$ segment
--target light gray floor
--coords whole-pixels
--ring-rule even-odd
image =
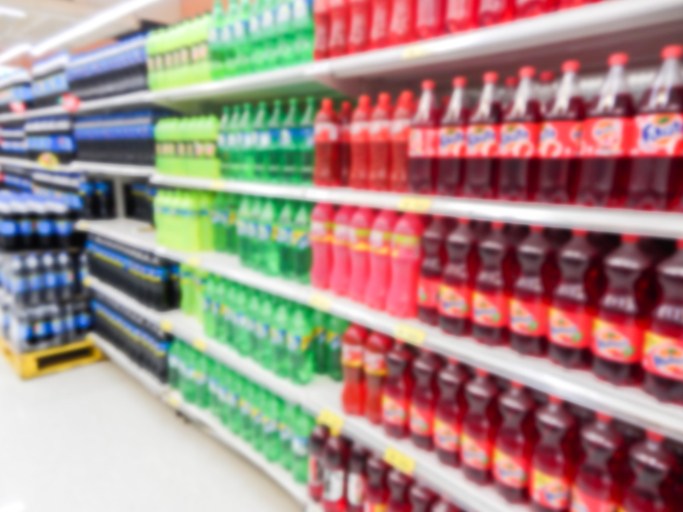
[[[153,398],[141,387],[111,363],[105,362],[63,373],[23,382],[14,375],[4,360],[0,359],[0,512],[201,512],[205,511],[252,512],[270,511],[293,512],[301,510],[292,499],[259,471],[206,434],[177,418],[171,410]]]

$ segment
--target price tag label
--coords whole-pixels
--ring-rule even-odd
[[[169,320],[162,320],[161,324],[160,325],[161,330],[166,333],[170,333],[173,329],[173,323]]]
[[[91,287],[92,283],[93,283],[92,279],[90,276],[86,276],[83,280],[83,285],[86,287]]]
[[[385,451],[384,456],[384,460],[387,464],[407,475],[412,475],[415,469],[416,463],[414,459],[393,446],[389,446]]]
[[[209,188],[213,190],[223,190],[223,181],[221,180],[215,179],[210,182]]]
[[[323,409],[318,416],[317,422],[328,427],[333,435],[339,435],[342,430],[344,422],[344,418],[335,412],[330,409]]]
[[[318,293],[314,293],[309,300],[309,305],[314,308],[324,312],[329,312],[331,308],[332,303],[330,298]]]
[[[191,346],[201,353],[206,352],[207,348],[207,343],[204,339],[196,338],[198,339],[194,339],[191,343]]]
[[[404,49],[401,56],[403,60],[410,60],[420,58],[425,56],[429,53],[426,45],[420,44],[417,44],[408,46]]]
[[[179,408],[182,402],[182,400],[180,396],[177,392],[174,391],[169,393],[166,396],[166,403],[175,409]]]
[[[397,324],[394,329],[394,337],[402,341],[418,346],[422,346],[426,339],[426,332],[418,328],[416,328],[406,324]]]
[[[76,228],[79,230],[84,231],[88,231],[90,224],[86,221],[81,220],[76,223]]]
[[[425,213],[431,210],[432,202],[432,198],[413,196],[409,196],[403,197],[398,201],[398,210],[419,213]]]
[[[189,266],[199,267],[201,264],[201,260],[199,256],[192,256],[186,260],[186,264],[191,265]]]

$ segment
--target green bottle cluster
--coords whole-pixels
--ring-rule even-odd
[[[216,194],[210,192],[179,190],[158,190],[154,200],[154,218],[157,240],[159,244],[171,249],[186,251],[210,251],[214,249],[214,229],[211,216]]]
[[[229,0],[225,6],[222,0],[215,0],[209,37],[211,58],[213,65],[213,78],[218,79],[307,62],[312,59],[314,42],[314,25],[312,9],[312,0]]]
[[[207,410],[227,428],[250,444],[270,462],[278,463],[292,474],[296,481],[306,484],[308,471],[308,439],[315,424],[314,419],[299,406],[285,401],[280,397],[261,387],[243,375],[230,369],[181,341],[176,339],[169,354],[169,383],[174,389],[178,390],[186,401]]]
[[[212,15],[207,14],[166,27],[155,30],[148,35],[146,48],[148,71],[148,83],[150,90],[157,90],[184,86],[212,80],[212,61],[209,46],[209,36],[212,25]]]
[[[165,118],[156,123],[154,132],[156,151],[156,168],[160,173],[175,175],[191,175],[195,177],[215,178],[220,177],[221,164],[217,152],[217,142],[219,130],[219,120],[214,116],[197,116],[199,117]]]

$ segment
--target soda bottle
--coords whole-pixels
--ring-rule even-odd
[[[640,209],[675,209],[680,211],[683,207],[681,200],[683,189],[683,179],[674,171],[683,165],[683,74],[681,70],[680,61],[683,51],[683,45],[670,45],[662,50],[663,63],[653,83],[641,100],[635,120],[635,128],[633,152],[634,159],[627,199],[627,206]]]
[[[263,262],[262,269],[266,274],[273,275],[277,275],[280,271],[280,264],[279,249],[277,243],[277,239],[276,226],[281,212],[278,203],[274,200],[265,200],[261,214],[261,221],[259,227],[259,236]]]
[[[331,16],[330,0],[314,0],[314,22],[315,26],[314,45],[314,60],[320,60],[329,57],[329,43]]]
[[[340,436],[334,435],[328,438],[323,454],[323,464],[324,486],[322,504],[324,512],[345,512],[347,504],[345,493],[348,474],[349,452],[350,449],[348,440]]]
[[[383,210],[375,217],[370,234],[369,245],[369,273],[364,302],[370,307],[376,309],[385,309],[387,292],[391,278],[391,237],[398,219],[396,212],[392,210]]]
[[[334,292],[340,295],[346,295],[348,290],[350,269],[350,252],[349,248],[350,240],[350,222],[355,210],[353,207],[345,205],[338,209],[334,218],[334,225],[332,243],[333,247],[332,258],[332,265],[330,273],[330,289]]]
[[[335,316],[329,316],[327,324],[327,355],[328,357],[326,366],[328,375],[335,381],[341,381],[343,377],[342,363],[342,339],[348,327],[349,323],[345,320]]]
[[[632,146],[631,137],[632,118],[635,110],[633,100],[627,84],[625,69],[629,56],[623,52],[610,55],[608,62],[610,67],[597,99],[587,115],[582,134],[581,154],[582,158],[578,181],[577,202],[583,205],[594,206],[608,206],[613,207],[623,205],[631,173],[631,160],[628,154]]]
[[[322,498],[324,486],[323,457],[325,446],[329,437],[329,429],[323,425],[317,425],[313,430],[310,437],[309,446],[308,481],[308,489],[309,495],[314,501],[319,502]]]
[[[290,98],[288,102],[288,107],[284,115],[281,127],[279,139],[279,150],[281,161],[280,167],[282,172],[283,182],[289,183],[293,183],[298,181],[300,177],[300,169],[299,165],[300,147],[299,140],[300,138],[302,117],[298,107],[298,100],[295,98]],[[333,139],[332,129],[330,125],[328,134],[328,138]]]
[[[334,207],[327,203],[318,203],[312,211],[311,220],[311,231],[310,235],[312,250],[311,283],[318,288],[328,288],[330,271],[332,267],[332,252]]]
[[[467,82],[465,77],[459,76],[453,79],[453,91],[449,103],[440,123],[438,147],[438,161],[436,190],[440,194],[449,196],[460,195],[465,174],[467,141],[467,125],[471,114],[465,88]]]
[[[417,214],[405,213],[399,220],[392,236],[391,249],[391,278],[387,298],[386,311],[393,316],[408,318],[416,317],[417,311],[417,292],[421,255],[420,241],[424,228],[422,220]]]
[[[385,511],[388,505],[389,493],[387,478],[389,468],[385,462],[380,458],[375,456],[370,456],[367,462],[367,494],[366,499],[365,512],[380,512]]]
[[[315,140],[314,129],[316,113],[315,108],[316,99],[308,95],[305,100],[305,106],[297,132],[296,143],[298,154],[296,158],[297,160],[298,172],[294,182],[308,184],[312,183],[314,169],[315,147]]]
[[[392,45],[401,44],[415,40],[416,0],[393,0],[392,4],[391,15],[389,22],[389,40]]]
[[[556,0],[515,0],[514,5],[514,11],[517,18],[523,18],[536,16],[551,12],[556,9]]]
[[[446,365],[438,372],[437,383],[439,391],[434,414],[434,433],[433,440],[437,455],[441,463],[451,466],[458,466],[460,462],[460,445],[463,419],[467,410],[467,405],[465,397],[465,385],[471,376],[457,360],[451,358]]]
[[[396,470],[392,470],[389,474],[388,478],[389,496],[388,504],[386,512],[412,512],[411,505],[408,500],[410,491],[413,481],[410,477]]]
[[[310,311],[303,306],[293,307],[293,313],[290,318],[288,326],[287,341],[287,347],[289,354],[289,362],[290,374],[293,381],[298,384],[308,384],[312,379],[314,374],[315,362],[312,343],[315,329],[312,322]]]
[[[363,368],[365,376],[365,401],[364,408],[366,418],[373,423],[377,424],[381,423],[382,417],[382,398],[387,375],[387,355],[393,344],[392,339],[385,335],[373,331],[367,338],[365,345],[363,364]]]
[[[350,101],[342,101],[339,116],[339,131],[340,135],[339,142],[339,169],[340,175],[338,184],[342,186],[348,186],[351,166],[351,119],[353,112],[353,107]]]
[[[414,385],[411,398],[410,419],[411,438],[414,444],[422,449],[433,450],[434,414],[435,407],[438,400],[438,389],[436,379],[438,373],[442,366],[440,357],[423,348],[414,363],[412,368],[414,380]]]
[[[541,104],[537,96],[536,86],[533,80],[536,70],[530,66],[524,66],[519,71],[520,80],[512,103],[504,115],[500,133],[500,142],[499,153],[500,157],[499,194],[500,199],[514,200],[527,200],[535,196],[538,182],[538,150],[540,126],[542,116],[541,109]]]
[[[252,144],[253,148],[253,161],[254,179],[261,181],[265,180],[267,176],[266,155],[269,150],[270,140],[270,133],[267,126],[269,118],[265,100],[258,103],[253,123],[253,132],[250,136],[254,139]]]
[[[427,1],[417,1],[416,24],[416,28],[417,34],[420,39],[424,39],[438,36],[444,33],[445,29],[445,5],[444,0],[431,0]]]
[[[536,414],[536,424],[539,434],[539,439],[534,450],[532,460],[532,471],[529,491],[534,510],[539,512],[562,511],[568,511],[570,506],[570,493],[576,470],[576,447],[578,423],[562,401],[556,397],[550,395],[548,404],[539,409]]]
[[[388,375],[385,384],[382,402],[382,421],[387,435],[396,438],[407,437],[409,428],[408,417],[411,396],[414,382],[412,372],[412,363],[415,355],[410,348],[403,343],[396,343],[387,356]]]
[[[439,103],[434,92],[435,84],[433,80],[423,80],[422,85],[422,94],[418,103],[416,112],[411,125],[408,151],[409,155],[408,180],[409,189],[413,192],[424,193],[430,193],[434,192],[436,185],[438,158],[437,160],[440,112]]]
[[[331,186],[340,184],[340,167],[339,122],[334,111],[332,100],[328,98],[323,98],[321,105],[321,109],[316,116],[315,120],[314,129],[315,153],[314,162],[313,180],[316,185]]]
[[[311,250],[309,233],[311,222],[311,205],[303,202],[298,205],[293,221],[292,226],[291,251],[293,264],[291,277],[297,281],[303,283],[309,282],[311,265]]]
[[[389,44],[389,23],[393,1],[391,0],[373,0],[370,19],[369,40],[369,49],[376,49],[384,47]]]
[[[489,199],[496,197],[498,189],[498,173],[499,169],[498,148],[500,136],[500,124],[502,117],[502,111],[496,89],[498,74],[494,72],[486,72],[484,76],[484,86],[476,109],[467,128],[467,163],[463,188],[463,196]]]
[[[296,204],[291,201],[285,201],[280,212],[276,227],[277,237],[277,242],[279,257],[279,261],[278,274],[284,277],[293,275],[294,262],[292,250],[293,225],[296,212]]]
[[[411,507],[411,512],[431,512],[439,497],[432,490],[424,486],[416,484],[411,487],[409,497]]]
[[[478,21],[477,19],[479,6],[478,7],[479,0],[446,0],[446,21],[449,32],[454,33],[470,30],[477,27]]]
[[[348,51],[349,25],[349,0],[328,0],[329,4],[330,16],[328,47],[328,53],[330,57],[337,57],[346,54]]]
[[[342,403],[346,413],[356,415],[364,415],[365,393],[365,377],[363,368],[364,364],[364,349],[367,336],[367,330],[363,327],[355,324],[351,324],[344,334],[342,341],[342,362],[344,377],[344,384],[342,392]]]
[[[271,336],[271,352],[272,370],[281,377],[285,378],[289,378],[289,358],[287,342],[289,322],[291,311],[290,303],[283,299],[279,299],[276,303],[274,310],[275,312],[270,332]]]
[[[313,311],[313,320],[316,330],[314,342],[315,362],[315,370],[317,374],[324,375],[328,373],[328,355],[327,332],[327,328],[329,321],[329,315],[319,310],[315,309]]]
[[[375,212],[369,208],[357,208],[351,219],[350,226],[349,246],[350,252],[350,271],[348,295],[351,299],[360,302],[364,300],[367,285],[369,277],[370,256],[369,249],[370,232],[376,216]]]
[[[477,20],[479,26],[486,26],[511,21],[514,17],[514,0],[479,0],[479,6]]]
[[[422,241],[423,257],[421,265],[418,286],[418,318],[422,321],[431,325],[437,325],[439,317],[438,308],[439,289],[441,283],[443,270],[447,259],[445,243],[452,224],[449,219],[441,216],[433,216],[430,223],[423,233]]]
[[[528,501],[528,486],[530,474],[531,457],[533,452],[536,435],[534,424],[534,412],[536,404],[531,393],[523,388],[518,382],[512,382],[510,388],[499,397],[499,407],[502,421],[496,438],[493,459],[493,475],[499,493],[512,503],[522,503]]]
[[[284,181],[282,154],[280,140],[283,118],[282,100],[276,99],[273,104],[270,116],[266,123],[266,130],[262,131],[261,144],[263,151],[262,157],[266,180],[278,183]]]
[[[346,489],[347,507],[347,512],[362,512],[367,498],[367,461],[370,453],[364,448],[358,445],[354,445],[351,451]]]
[[[364,51],[368,49],[371,9],[371,0],[349,0],[349,12],[348,53],[355,53]]]
[[[389,181],[391,190],[397,192],[404,192],[408,190],[408,150],[411,128],[411,124],[416,109],[413,91],[405,90],[400,95],[391,123],[391,151],[390,162],[391,164]]]
[[[539,76],[538,93],[538,98],[541,106],[541,110],[544,118],[551,109],[558,91],[558,84],[556,81],[555,73],[551,70],[545,70],[540,72]]]
[[[370,162],[370,140],[369,136],[370,124],[370,119],[372,111],[370,95],[360,95],[357,106],[353,112],[350,125],[351,135],[350,145],[351,155],[351,163],[349,179],[349,186],[356,188],[367,188]]]
[[[491,378],[485,370],[477,369],[475,378],[465,385],[465,395],[467,403],[467,411],[463,420],[463,429],[461,439],[461,457],[466,477],[480,484],[490,483],[492,466],[494,443],[500,423],[500,415],[496,402],[499,394],[499,390],[493,378]]]
[[[586,114],[585,103],[580,91],[578,77],[580,62],[575,60],[567,60],[562,65],[563,76],[551,107],[546,115],[540,131],[539,156],[540,158],[538,188],[535,200],[552,203],[572,203],[576,194],[577,182],[580,163],[579,159],[584,118]]]
[[[377,104],[373,110],[369,124],[370,160],[369,168],[368,185],[370,189],[384,191],[389,190],[389,186],[391,147],[391,122],[392,112],[391,97],[389,93],[383,92],[379,94]]]

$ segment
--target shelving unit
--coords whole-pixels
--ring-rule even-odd
[[[125,178],[145,178],[150,177],[156,170],[152,167],[134,165],[84,161],[76,160],[68,164],[62,164],[56,167],[46,167],[37,162],[27,159],[0,156],[0,166],[5,167],[5,166],[25,169],[31,171],[35,170],[39,171],[52,172],[82,174],[91,174],[102,175]]]

